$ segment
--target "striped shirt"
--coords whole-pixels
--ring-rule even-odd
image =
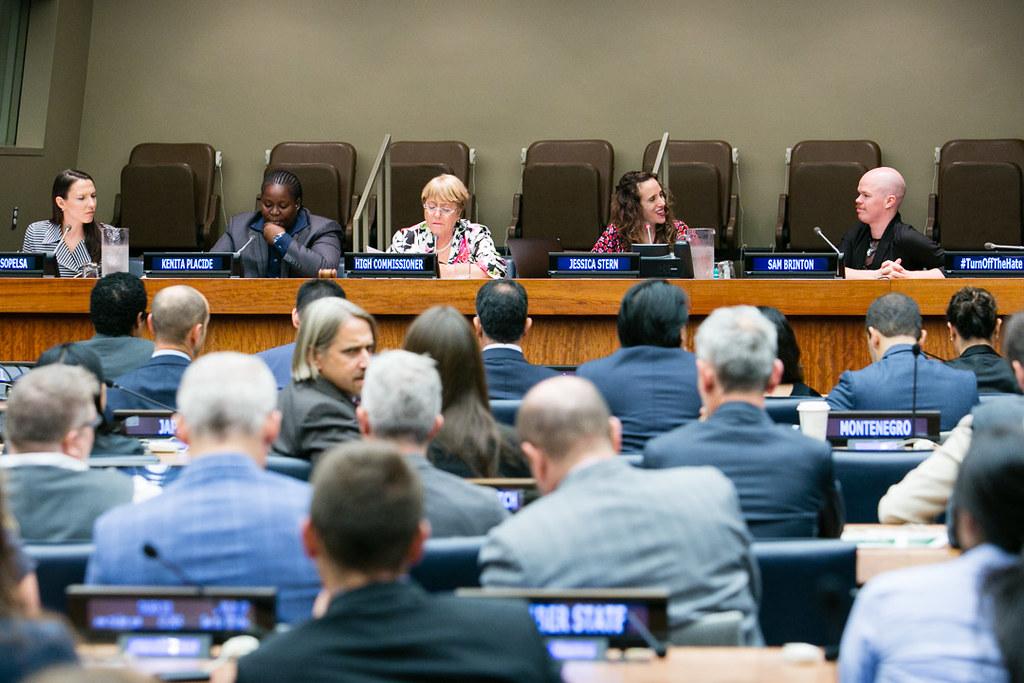
[[[49,255],[53,255],[58,263],[60,277],[75,277],[79,275],[83,266],[93,261],[87,249],[84,238],[79,242],[74,251],[69,250],[66,244],[62,239],[60,225],[48,220],[33,222],[27,228],[21,252],[30,253],[37,253],[44,252]]]

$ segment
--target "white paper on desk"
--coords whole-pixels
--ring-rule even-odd
[[[371,246],[367,245],[366,249],[366,253],[384,253],[382,250],[375,248]]]
[[[857,528],[843,530],[842,540],[855,543],[858,547],[871,548],[941,548],[949,546],[947,533],[944,529],[940,530],[910,526],[899,527]]]

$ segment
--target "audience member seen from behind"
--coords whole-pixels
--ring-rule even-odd
[[[613,413],[622,423],[622,445],[624,453],[640,453],[648,439],[675,428],[699,416],[701,401],[697,389],[694,355],[683,348],[683,338],[688,317],[688,299],[683,290],[663,280],[647,280],[631,287],[623,298],[618,314],[617,329],[621,348],[609,356],[583,364],[577,370],[577,375],[589,380],[597,387]]]
[[[524,398],[517,417],[517,429],[542,497],[491,530],[479,556],[483,586],[558,588],[631,588],[655,585],[669,590],[668,623],[675,632],[710,614],[734,610],[742,612],[741,638],[746,645],[761,644],[755,596],[758,575],[751,549],[751,538],[742,517],[735,489],[723,474],[711,467],[683,467],[654,472],[638,469],[617,456],[620,427],[593,386],[579,377],[557,377],[538,384]]]
[[[316,300],[304,310],[292,360],[292,382],[280,392],[278,403],[282,416],[280,435],[272,447],[275,455],[294,457],[313,461],[330,445],[360,438],[355,413],[355,403],[361,393],[366,370],[377,343],[377,330],[375,320],[360,307],[344,299],[329,297]]]
[[[388,443],[398,449],[411,469],[417,473],[423,485],[425,516],[431,525],[433,537],[482,536],[492,527],[505,519],[507,513],[500,504],[494,489],[471,484],[457,476],[439,469],[429,462],[426,456],[428,444],[442,427],[442,385],[434,360],[424,355],[397,350],[381,353],[373,358],[367,371],[360,406],[355,409],[362,436]]]
[[[98,355],[102,363],[102,380],[112,380],[147,363],[154,352],[154,343],[141,337],[146,328],[147,294],[141,279],[128,273],[114,273],[97,280],[90,296],[90,318],[95,330],[94,337],[75,344]]]
[[[477,292],[473,325],[482,347],[482,356],[490,399],[520,399],[534,384],[559,374],[550,368],[531,364],[525,359],[521,344],[523,339],[532,326],[532,320],[528,315],[528,299],[526,291],[521,284],[513,280],[493,280],[484,284]]]
[[[1018,421],[993,428],[976,429],[969,453],[964,460],[955,488],[957,535],[965,554],[948,562],[888,572],[872,580],[858,595],[841,642],[839,675],[844,682],[913,680],[918,681],[1024,681],[1024,640],[1021,629],[1024,610],[1024,560],[1020,557],[1024,540],[1024,465],[1022,424]]]
[[[50,666],[77,661],[72,636],[60,622],[40,619],[36,615],[38,608],[36,604],[25,605],[20,575],[28,573],[24,558],[7,533],[0,533],[0,681],[20,681],[24,677]],[[0,482],[0,511],[5,509],[2,483]]]
[[[115,388],[108,394],[107,416],[110,420],[117,409],[158,409],[164,406],[176,409],[176,395],[183,374],[202,349],[209,326],[210,310],[206,298],[194,288],[184,285],[177,285],[160,290],[154,297],[147,324],[155,340],[154,354],[146,364],[117,378],[116,383],[133,394]],[[146,399],[134,394],[142,394]]]
[[[986,289],[965,286],[951,297],[946,312],[947,325],[950,340],[958,357],[946,362],[948,366],[973,372],[977,378],[979,393],[1022,393],[1008,362],[999,355],[995,348],[1002,322],[999,318],[995,298]]]
[[[832,410],[910,411],[916,406],[917,410],[938,410],[941,414],[941,430],[951,430],[962,417],[969,413],[978,400],[977,382],[973,373],[948,367],[919,352],[926,338],[918,305],[912,298],[900,293],[890,293],[877,298],[868,309],[865,320],[869,355],[874,363],[860,370],[843,372],[838,383],[829,393],[827,400]]]
[[[696,336],[698,388],[702,397],[706,421],[695,421],[647,441],[644,453],[644,467],[712,466],[722,471],[736,487],[745,519],[754,537],[814,536],[839,537],[843,527],[843,507],[834,479],[831,449],[827,443],[807,437],[785,425],[776,425],[765,411],[765,392],[769,393],[784,369],[776,356],[774,325],[752,306],[717,308],[699,327]]]
[[[608,225],[591,251],[602,253],[630,251],[633,244],[672,244],[685,238],[686,224],[675,218],[671,199],[663,188],[656,174],[642,171],[629,171],[620,178],[612,197],[611,214],[612,223]]]
[[[180,585],[182,576],[166,567],[177,566],[195,584],[205,586],[276,586],[278,621],[295,624],[310,617],[318,583],[314,567],[303,555],[297,530],[308,509],[311,491],[307,483],[264,470],[268,450],[279,429],[280,415],[275,409],[277,393],[271,373],[260,360],[240,353],[213,353],[198,359],[184,374],[178,396],[178,437],[189,445],[190,462],[162,495],[142,503],[115,508],[98,519],[94,531],[95,549],[89,561],[85,583],[124,585]],[[142,551],[149,544],[154,552]]]
[[[257,200],[258,211],[238,214],[232,217],[226,230],[213,247],[212,251],[242,251],[241,256],[244,277],[274,278],[279,277],[316,277],[321,269],[338,269],[342,254],[343,229],[337,221],[310,213],[302,204],[303,196],[302,186],[295,174],[282,170],[272,170],[264,176],[260,194]]]
[[[431,525],[423,518],[423,492],[415,473],[392,447],[381,443],[351,443],[336,448],[323,457],[313,476],[313,501],[302,531],[304,548],[317,565],[329,603],[320,617],[264,642],[259,649],[214,673],[214,683],[302,682],[320,680],[395,681],[399,680],[554,681],[561,680],[529,613],[522,603],[471,599],[428,593],[404,576],[421,558]]]
[[[346,298],[344,290],[336,281],[328,279],[310,279],[303,283],[297,292],[296,303],[291,313],[291,321],[294,329],[299,330],[302,313],[309,304],[321,298],[329,297]],[[267,364],[274,376],[280,391],[291,382],[291,368],[295,345],[295,341],[263,351],[255,355]]]
[[[31,542],[87,542],[91,539],[93,523],[104,512],[117,505],[151,497],[160,490],[140,478],[136,480],[114,469],[90,468],[86,462],[92,449],[95,430],[100,420],[96,409],[100,389],[93,374],[81,367],[58,364],[34,369],[20,379],[11,392],[5,415],[5,439],[10,453],[0,456],[0,465],[5,477],[10,508],[18,522],[22,537]]]
[[[902,222],[899,209],[906,192],[906,184],[902,175],[893,168],[880,167],[868,171],[859,181],[855,206],[859,223],[845,233],[838,248],[844,255],[845,279],[870,279],[943,278],[944,252],[941,247],[909,225]]]
[[[472,327],[458,311],[449,306],[435,306],[424,311],[408,328],[403,346],[406,351],[428,355],[436,361],[443,388],[443,425],[428,449],[428,457],[435,466],[463,477],[516,477],[529,476],[513,430],[496,422],[489,409],[486,381],[480,352]]]
[[[60,277],[78,277],[82,275],[84,265],[100,263],[101,247],[100,227],[109,227],[95,221],[95,216],[97,205],[95,184],[91,176],[79,170],[67,169],[60,172],[54,180],[52,191],[52,219],[34,222],[27,227],[22,248],[23,252],[42,252],[55,257]]]
[[[961,420],[943,443],[937,447],[927,459],[906,475],[902,481],[892,486],[879,502],[878,518],[886,524],[909,523],[932,523],[945,510],[960,467],[971,445],[973,430],[988,429],[1003,423],[1024,424],[1024,397],[1017,396],[981,404]],[[1013,315],[1008,321],[1004,329],[1003,350],[1014,374],[1018,388],[1024,389],[1024,312]]]
[[[766,306],[757,306],[758,310],[775,326],[777,335],[777,355],[783,366],[782,375],[777,386],[765,395],[772,397],[820,397],[820,393],[811,387],[804,383],[804,369],[801,363],[801,351],[794,332],[787,319],[777,308]]]
[[[436,254],[441,278],[464,279],[505,277],[507,267],[503,258],[498,254],[489,229],[461,217],[465,210],[470,196],[464,184],[456,176],[445,174],[431,179],[422,190],[421,196],[425,218],[423,222],[396,232],[387,251],[397,253]]]

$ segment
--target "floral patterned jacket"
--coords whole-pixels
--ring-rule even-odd
[[[504,259],[498,254],[489,229],[483,225],[472,223],[466,219],[459,219],[455,225],[447,264],[474,263],[483,270],[492,278],[501,278],[506,275],[507,267]],[[435,253],[436,245],[435,237],[425,222],[400,230],[394,234],[392,242],[387,251],[393,253]]]

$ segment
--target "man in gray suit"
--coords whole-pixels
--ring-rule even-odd
[[[361,405],[355,410],[361,433],[367,438],[388,442],[397,448],[411,468],[420,476],[424,490],[425,517],[431,523],[432,537],[470,536],[482,535],[508,517],[495,490],[471,484],[456,476],[436,468],[425,456],[428,444],[442,427],[442,384],[434,361],[427,356],[396,350],[375,355],[366,371],[361,397]]]
[[[743,614],[742,633],[745,644],[761,644],[756,598],[759,577],[751,551],[751,538],[741,516],[737,494],[729,479],[710,467],[676,468],[655,472],[638,469],[616,456],[620,440],[620,426],[593,385],[581,378],[561,377],[542,381],[525,396],[517,418],[517,429],[542,497],[490,532],[479,556],[483,586],[569,588],[666,587],[669,591],[669,622],[673,630],[680,629],[709,614],[737,610]]]
[[[144,365],[149,361],[154,351],[154,343],[139,337],[146,328],[147,295],[143,284],[139,278],[128,273],[114,273],[97,281],[91,293],[90,302],[90,318],[95,330],[94,337],[75,344],[88,349],[100,356],[103,367],[103,380],[112,380]]]

